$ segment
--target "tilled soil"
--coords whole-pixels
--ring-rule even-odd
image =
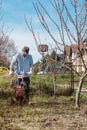
[[[48,102],[32,103],[31,105],[21,106],[15,106],[17,105],[12,106],[8,104],[4,103],[0,103],[0,130],[87,130],[87,103],[82,103],[80,108],[75,108],[74,103],[67,102],[61,101],[59,102]]]

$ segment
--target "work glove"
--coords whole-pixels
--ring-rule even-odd
[[[9,75],[13,75],[14,73],[15,72],[11,71],[10,70]]]
[[[32,71],[30,71],[26,73],[29,75],[33,74],[32,73]]]

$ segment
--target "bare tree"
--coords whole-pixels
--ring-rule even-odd
[[[17,54],[17,48],[14,43],[14,40],[13,42],[7,34],[6,35],[4,31],[4,34],[1,30],[0,37],[0,56],[5,56],[9,61],[16,52]]]
[[[34,7],[39,20],[42,25],[48,33],[54,42],[54,43],[59,51],[63,53],[64,53],[64,49],[66,46],[68,41],[68,45],[75,44],[77,44],[81,60],[83,65],[85,69],[85,71],[81,74],[77,72],[74,68],[72,68],[74,73],[76,73],[79,77],[79,84],[78,89],[76,95],[76,107],[79,107],[80,95],[84,80],[87,75],[87,66],[84,60],[83,56],[81,52],[81,46],[82,42],[87,34],[87,16],[85,12],[85,0],[71,0],[67,1],[63,0],[49,0],[49,3],[52,8],[53,9],[55,10],[58,21],[54,20],[54,19],[47,9],[44,6],[40,1],[37,1],[37,3],[33,3],[33,5]],[[56,35],[53,35],[50,27],[45,16],[47,16],[50,20],[52,23],[56,28],[58,32],[58,34],[60,38],[60,40],[56,39],[55,36]],[[35,35],[35,33],[32,26],[31,21],[29,24],[26,19],[25,17],[25,19],[26,23],[29,29],[32,33],[36,43],[37,46],[39,43]],[[66,65],[69,69],[71,69],[70,67]],[[65,63],[60,63],[63,64],[65,65]],[[70,59],[71,61],[72,63],[72,59]],[[43,15],[44,14],[46,15]]]
[[[12,57],[17,51],[17,47],[15,45],[14,41],[10,39],[8,31],[6,30],[4,25],[2,21],[3,17],[2,7],[3,5],[2,0],[0,0],[0,56],[3,56],[9,61]]]

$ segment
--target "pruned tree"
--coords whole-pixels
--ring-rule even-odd
[[[80,57],[85,70],[84,71],[82,74],[77,72],[73,67],[72,70],[72,71],[78,75],[79,77],[79,84],[78,89],[76,95],[76,107],[79,107],[80,103],[79,104],[80,99],[80,95],[84,80],[87,75],[87,66],[84,59],[82,54],[81,51],[81,46],[80,46],[87,35],[87,13],[85,13],[85,3],[87,3],[87,1],[83,0],[48,0],[49,3],[51,8],[56,12],[57,20],[58,21],[54,20],[54,19],[50,13],[41,2],[42,1],[37,0],[37,3],[33,3],[33,5],[35,9],[37,15],[40,22],[54,42],[54,43],[59,51],[63,53],[67,53],[65,51],[66,44],[67,45],[77,44]],[[50,26],[47,22],[47,20],[45,16],[47,16],[50,20],[52,24],[52,26],[55,26],[58,33],[59,39],[56,38],[54,34],[53,34]],[[37,46],[39,43],[37,39],[33,28],[31,22],[29,24],[25,17],[25,21],[29,29],[32,33],[36,43]],[[68,68],[71,70],[71,68],[72,67],[70,67],[64,63],[61,62],[61,64],[63,64]],[[72,62],[72,58],[71,57],[70,62]]]

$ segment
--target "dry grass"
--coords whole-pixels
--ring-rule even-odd
[[[74,100],[72,101],[67,97],[60,97],[55,99],[53,98],[48,98],[47,100],[42,97],[42,102],[40,102],[41,99],[37,98],[35,104],[33,101],[31,105],[27,106],[12,106],[6,103],[0,103],[0,130],[87,130],[87,106],[86,108],[87,103],[86,101],[84,106],[84,104],[81,104],[81,108],[77,109],[74,106]]]
[[[87,98],[86,94],[82,95],[81,96],[81,107],[78,109],[75,108],[75,94],[72,94],[74,95],[68,97],[64,96],[60,96],[55,98],[48,95],[35,93],[33,93],[37,91],[35,90],[36,82],[38,83],[38,82],[35,78],[37,77],[33,77],[32,85],[35,85],[33,89],[32,87],[32,92],[30,96],[30,100],[31,104],[29,105],[19,106],[13,105],[15,106],[10,105],[10,100],[13,93],[11,89],[8,87],[10,82],[9,78],[4,82],[3,83],[4,79],[1,78],[0,81],[0,87],[1,85],[0,92],[0,130],[87,130]]]

